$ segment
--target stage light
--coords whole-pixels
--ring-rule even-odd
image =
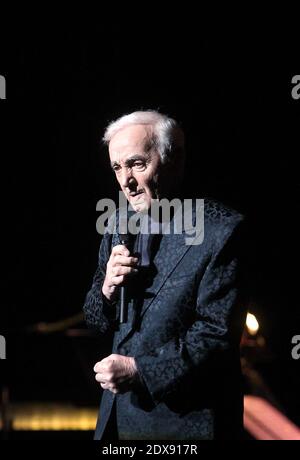
[[[249,334],[253,336],[256,335],[257,332],[259,328],[259,324],[255,316],[256,315],[250,314],[252,313],[247,313],[246,324],[247,330]]]

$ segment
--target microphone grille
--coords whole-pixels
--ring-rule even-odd
[[[121,244],[126,246],[129,245],[130,241],[130,234],[126,233],[119,233],[119,237]]]

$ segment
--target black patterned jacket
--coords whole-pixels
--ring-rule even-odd
[[[247,293],[245,284],[243,229],[245,225],[243,216],[215,201],[206,199],[204,209],[204,241],[198,245],[187,245],[184,234],[161,235],[153,261],[152,273],[144,286],[128,304],[128,322],[118,327],[118,309],[114,309],[105,302],[101,294],[101,289],[112,246],[119,244],[117,235],[105,234],[101,242],[98,267],[90,290],[87,295],[84,307],[85,317],[88,325],[95,327],[103,335],[113,328],[115,332],[112,352],[134,357],[143,385],[135,390],[115,396],[107,390],[103,392],[95,439],[101,439],[115,399],[120,439],[170,440],[235,439],[241,435],[243,410],[242,383],[240,367],[239,344],[245,320]]]

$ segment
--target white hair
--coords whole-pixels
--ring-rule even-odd
[[[178,156],[184,157],[184,136],[183,132],[175,120],[165,115],[153,110],[147,110],[145,111],[137,111],[125,115],[110,123],[107,127],[104,134],[103,140],[106,145],[108,145],[114,135],[123,128],[134,125],[149,125],[153,128],[152,140],[155,147],[160,155],[162,163],[165,163],[174,159]]]

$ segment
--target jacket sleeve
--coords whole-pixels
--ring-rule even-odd
[[[225,241],[216,245],[203,276],[197,288],[195,320],[184,336],[175,337],[161,347],[153,350],[149,355],[139,355],[135,357],[138,370],[142,380],[155,404],[172,400],[178,401],[182,398],[190,398],[195,394],[194,390],[199,393],[200,388],[209,388],[213,381],[226,371],[227,364],[232,362],[232,353],[238,358],[240,339],[244,325],[246,313],[246,292],[244,284],[244,267],[243,242],[241,224],[229,231]],[[226,372],[231,372],[228,367]]]
[[[102,334],[112,331],[116,322],[116,304],[108,302],[102,292],[102,287],[106,272],[106,265],[109,259],[111,251],[111,243],[112,235],[107,232],[103,236],[100,247],[98,261],[98,265],[93,280],[91,288],[86,296],[83,308],[86,322],[88,326],[97,329]]]

